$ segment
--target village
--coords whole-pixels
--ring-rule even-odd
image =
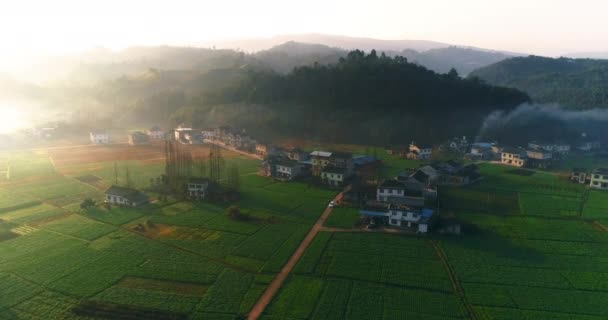
[[[156,125],[145,132],[139,131],[128,134],[128,144],[133,145],[147,144],[151,141],[171,141],[179,145],[209,144],[237,152],[260,160],[259,175],[283,182],[301,181],[324,188],[344,190],[338,200],[329,202],[329,207],[344,206],[359,208],[360,220],[357,225],[369,230],[379,228],[397,228],[404,232],[425,233],[437,226],[437,232],[460,234],[460,226],[455,219],[439,220],[438,188],[442,186],[462,187],[473,184],[484,178],[479,172],[478,163],[489,163],[529,170],[546,170],[552,168],[564,157],[572,153],[585,154],[600,151],[600,141],[586,138],[583,132],[579,143],[573,145],[561,142],[551,143],[532,141],[525,147],[503,146],[495,142],[469,142],[466,137],[452,139],[440,145],[423,144],[412,142],[406,147],[386,147],[385,152],[390,155],[419,162],[418,168],[401,171],[391,178],[379,178],[376,172],[382,165],[382,159],[375,154],[354,154],[349,152],[326,150],[306,150],[296,147],[285,148],[269,143],[260,142],[248,135],[245,130],[237,130],[227,126],[210,129],[194,129],[189,126],[181,125],[174,129],[165,131]],[[224,190],[207,177],[190,177],[182,182],[185,198],[193,200],[207,200],[212,196],[235,200],[239,198],[237,190]],[[573,183],[584,184],[594,189],[608,189],[608,168],[596,168],[590,171],[573,167],[569,177]],[[109,204],[135,206],[146,203],[147,199],[140,191],[120,186],[112,186],[106,193],[105,202]],[[112,141],[107,131],[90,132],[90,141],[94,144],[107,144]]]

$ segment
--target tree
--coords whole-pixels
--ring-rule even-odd
[[[96,201],[90,198],[86,198],[80,205],[80,208],[83,209],[87,209],[96,205]]]
[[[447,74],[450,79],[458,79],[459,77],[459,75],[456,69],[455,68],[451,68]]]

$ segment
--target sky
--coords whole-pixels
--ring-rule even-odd
[[[575,52],[608,51],[608,1],[604,0],[403,0],[312,0],[300,1],[278,0],[175,0],[169,1],[99,0],[0,0],[0,61],[13,63],[34,56],[82,51],[95,47],[119,49],[135,45],[194,45],[214,40],[270,36],[284,34],[317,33],[386,39],[413,39],[428,40],[493,49],[552,56]]]

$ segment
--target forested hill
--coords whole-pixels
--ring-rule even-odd
[[[558,103],[566,107],[578,109],[587,109],[599,107],[608,109],[608,60],[579,59],[561,58],[557,59],[533,56],[508,59],[479,69],[470,74],[470,77],[477,77],[490,84],[515,88],[527,92],[535,102],[546,103]]]
[[[526,94],[514,89],[502,88],[484,84],[474,79],[462,79],[454,71],[447,74],[438,74],[398,56],[393,58],[378,54],[374,51],[367,55],[361,51],[353,51],[333,66],[318,65],[301,67],[286,75],[271,72],[250,70],[237,85],[218,93],[206,95],[204,101],[211,105],[239,104],[268,106],[273,117],[262,117],[268,123],[249,123],[253,127],[266,127],[289,133],[310,134],[320,138],[344,141],[364,139],[376,143],[406,143],[410,139],[437,141],[455,134],[475,134],[484,116],[497,109],[509,109],[529,100]],[[254,122],[257,117],[248,115],[249,119],[239,119],[245,122]]]

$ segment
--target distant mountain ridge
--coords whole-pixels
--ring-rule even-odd
[[[319,44],[342,49],[348,51],[356,49],[367,51],[374,49],[378,51],[401,51],[407,49],[419,51],[448,47],[451,44],[425,40],[388,40],[360,37],[352,37],[335,35],[317,34],[292,34],[290,35],[279,35],[268,38],[257,38],[204,42],[199,45],[203,46],[230,49],[237,49],[249,52],[255,52],[269,49],[273,47],[290,41],[308,44]]]
[[[476,77],[492,85],[511,87],[527,92],[535,102],[546,103],[558,103],[564,106],[577,109],[608,108],[608,60],[559,58],[558,59],[535,56],[511,58],[479,69],[471,73],[469,77]]]

